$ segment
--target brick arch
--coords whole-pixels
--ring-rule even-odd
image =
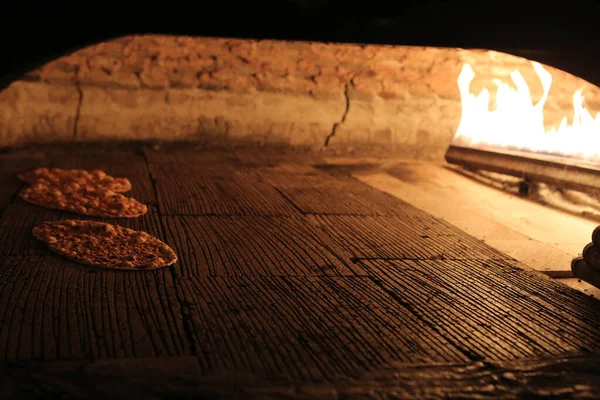
[[[460,120],[460,100],[456,79],[464,62],[472,63],[478,75],[472,89],[480,89],[494,77],[506,77],[514,68],[522,71],[536,96],[535,77],[527,59],[492,51],[426,47],[366,45],[157,35],[131,35],[95,44],[54,60],[27,74],[0,93],[0,147],[15,146],[48,142],[112,140],[196,140],[210,137],[275,143],[316,148],[329,147],[345,150],[358,148],[441,160]],[[572,109],[568,103],[575,89],[583,88],[590,108],[600,110],[600,92],[598,88],[565,72],[549,67],[554,77],[553,90],[547,106],[557,114]]]

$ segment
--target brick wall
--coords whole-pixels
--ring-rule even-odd
[[[460,98],[456,81],[464,62],[470,62],[478,75],[470,88],[473,93],[486,86],[493,90],[492,77],[506,80],[513,69],[518,68],[529,83],[534,99],[541,95],[541,87],[528,60],[496,52],[418,47],[359,45],[180,37],[147,35],[126,37],[92,46],[56,60],[29,74],[0,93],[0,147],[57,141],[123,139],[194,140],[213,136],[321,148],[325,146],[342,151],[385,151],[400,155],[427,158],[442,157],[458,125],[460,117]],[[549,68],[554,78],[546,113],[547,123],[555,123],[572,110],[571,97],[575,89],[583,88],[588,108],[600,110],[600,89],[564,72]]]

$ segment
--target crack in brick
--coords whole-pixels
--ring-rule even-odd
[[[331,133],[327,136],[325,140],[324,147],[328,147],[329,142],[333,136],[334,137],[339,126],[344,123],[347,117],[350,107],[350,100],[348,92],[350,85],[354,85],[353,79],[352,79],[346,83],[344,91],[345,100],[346,104],[344,112],[340,120],[333,125]]]
[[[139,84],[140,89],[147,89],[147,85],[144,82],[141,75],[142,75],[142,71],[134,71],[133,73],[137,80]]]
[[[78,128],[81,112],[83,97],[83,92],[79,82],[75,82],[75,86],[79,96],[78,103],[75,116],[72,141],[73,140],[74,141],[77,137],[78,132]]]

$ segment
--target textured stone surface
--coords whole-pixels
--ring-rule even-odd
[[[525,59],[490,51],[398,46],[361,45],[144,35],[129,36],[88,47],[54,61],[32,72],[0,94],[0,147],[61,140],[135,139],[191,140],[212,135],[321,148],[326,144],[335,149],[376,148],[426,158],[440,158],[456,130],[460,117],[460,97],[456,80],[464,63],[471,63],[477,75],[471,86],[471,92],[477,93],[485,87],[495,93],[494,77],[510,83],[510,73],[518,68],[529,84],[534,101],[541,97],[542,87],[530,63]],[[557,124],[563,116],[572,114],[572,93],[582,88],[589,109],[600,112],[600,89],[576,77],[549,67],[554,79],[546,109],[546,123]]]
[[[77,114],[79,107],[80,96],[76,87],[72,85],[58,85],[40,82],[17,81],[0,93],[0,147],[19,145],[25,143],[37,143],[58,142],[71,140],[74,136]]]
[[[344,111],[343,99],[332,99],[318,100],[312,97],[283,93],[263,92],[259,95],[255,94],[222,90],[216,91],[198,88],[176,89],[148,89],[130,90],[95,86],[83,89],[84,95],[76,140],[93,140],[100,137],[110,139],[143,139],[192,140],[208,135],[225,136],[236,138],[250,137],[262,141],[273,141],[291,144],[312,144],[322,143],[331,130],[332,126]]]

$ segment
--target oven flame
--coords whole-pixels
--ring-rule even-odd
[[[528,85],[522,75],[517,71],[513,71],[510,76],[517,90],[499,80],[493,80],[497,88],[495,109],[490,109],[490,92],[485,88],[477,95],[470,93],[469,88],[475,74],[470,64],[464,65],[458,79],[458,83],[462,106],[462,116],[452,144],[469,147],[483,147],[534,152],[591,160],[600,160],[600,112],[594,118],[583,105],[584,97],[579,89],[573,95],[574,117],[572,123],[568,123],[566,115],[557,128],[553,127],[547,130],[544,125],[544,108],[552,82],[552,75],[537,62],[531,62],[542,84],[543,95],[537,103],[533,104]]]

